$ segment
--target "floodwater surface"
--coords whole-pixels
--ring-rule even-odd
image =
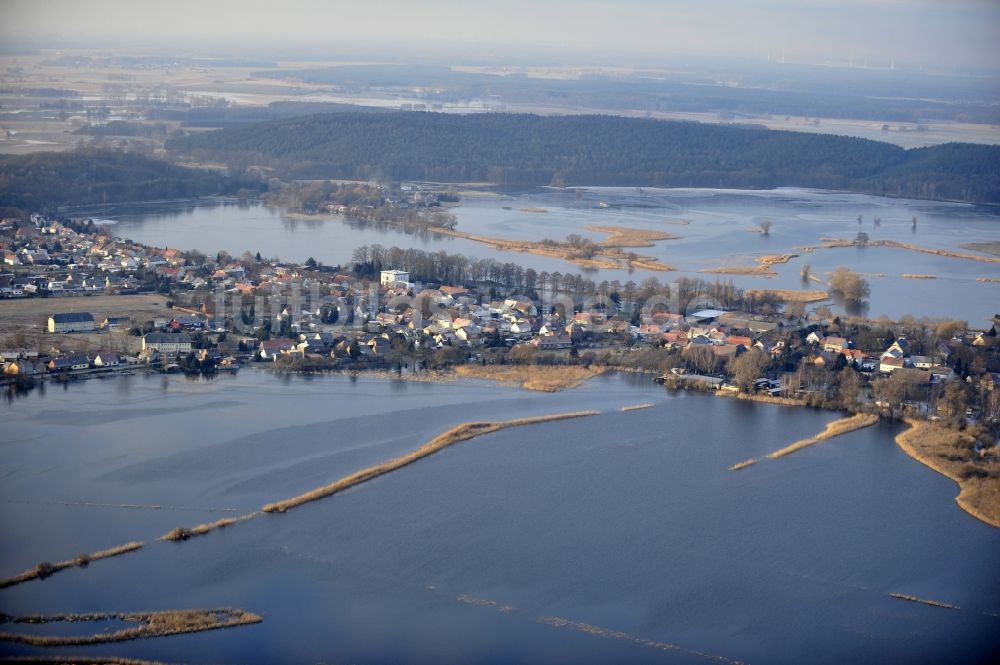
[[[606,375],[559,394],[534,394],[485,382],[417,383],[366,377],[280,377],[258,370],[214,380],[137,376],[52,387],[1,405],[0,575],[12,575],[43,560],[55,561],[137,539],[147,542],[145,549],[0,591],[0,612],[15,614],[237,606],[265,617],[263,623],[221,631],[92,647],[57,649],[58,653],[106,654],[190,663],[467,663],[988,662],[995,657],[1000,619],[1000,532],[958,509],[955,484],[909,458],[894,444],[895,424],[870,427],[734,473],[728,467],[822,430],[838,413],[665,391],[642,376]],[[338,495],[178,543],[154,540],[168,529],[253,511],[414,448],[455,424],[596,408],[597,416],[506,429],[464,442]],[[893,599],[893,591],[959,606],[945,609]],[[38,653],[43,650],[0,642],[0,653]],[[649,409],[622,412],[620,407],[651,402]]]

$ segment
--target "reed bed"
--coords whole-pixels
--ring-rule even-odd
[[[1000,278],[986,277],[979,277],[976,282],[989,283],[1000,283]]]
[[[267,504],[262,509],[264,513],[282,513],[292,508],[333,495],[385,474],[395,471],[459,442],[507,428],[574,418],[598,415],[598,411],[581,411],[492,422],[473,422],[460,424],[435,437],[431,441],[408,453],[388,461],[364,468],[329,484],[285,500]]]
[[[885,247],[901,249],[928,254],[989,263],[1000,263],[1000,258],[960,252],[942,249],[924,247],[907,242],[892,240],[872,240],[867,243],[866,247]],[[854,240],[823,238],[822,242],[824,248],[840,248],[857,246]]]
[[[96,622],[100,621],[117,620],[138,625],[114,631],[72,636],[42,635],[7,632],[0,632],[0,640],[35,646],[74,646],[102,644],[207,631],[260,623],[263,619],[258,615],[236,608],[216,608],[161,611],[143,613],[123,612],[109,612],[43,615],[4,616],[1,622],[23,624]]]
[[[564,389],[575,388],[587,380],[603,372],[606,368],[600,368],[577,366],[529,365],[460,365],[455,367],[455,373],[464,377],[487,379],[505,383],[518,384],[524,389],[543,392],[557,392]]]
[[[766,459],[776,459],[790,454],[819,442],[863,428],[874,425],[879,419],[877,415],[869,414],[858,414],[828,423],[823,431],[815,436],[797,441],[785,447],[768,454]]]
[[[748,289],[747,294],[751,296],[771,295],[779,297],[786,302],[800,302],[804,303],[819,302],[830,298],[830,294],[824,290],[795,290],[773,289]]]
[[[627,412],[645,409],[650,408],[654,405],[651,403],[645,403],[641,404],[620,407],[622,412]]]
[[[918,597],[906,594],[892,592],[888,594],[894,598],[923,604],[935,607],[950,609],[960,609],[958,606],[934,600],[922,599]]]
[[[236,523],[253,519],[260,515],[256,511],[236,518],[223,518],[209,523],[205,523],[192,527],[178,527],[161,536],[159,540],[166,541],[183,541],[193,537],[206,534],[214,530],[221,529]]]
[[[30,569],[12,577],[0,580],[0,589],[5,588],[36,579],[43,579],[57,572],[73,567],[87,567],[91,562],[125,554],[143,548],[144,542],[133,541],[125,544],[92,553],[83,553],[72,559],[54,563],[42,562]]]
[[[751,458],[738,463],[733,465],[728,469],[731,471],[737,471],[746,468],[755,464],[759,461],[755,458]]]
[[[625,248],[646,247],[652,247],[658,241],[678,239],[680,237],[666,232],[651,230],[609,225],[587,225],[585,229],[601,233],[609,234],[609,237],[599,243],[602,247],[621,247]]]
[[[436,234],[460,238],[488,245],[500,251],[513,251],[558,258],[571,262],[586,268],[601,269],[622,269],[630,266],[659,271],[673,271],[673,267],[658,261],[655,257],[630,255],[624,250],[633,247],[648,247],[655,241],[677,238],[668,233],[623,227],[609,226],[605,227],[587,227],[612,235],[607,239],[594,245],[595,252],[591,257],[581,256],[578,249],[567,242],[537,241],[499,238],[473,234],[461,230],[433,227],[429,230]]]
[[[974,439],[970,434],[951,429],[942,425],[914,419],[905,419],[910,428],[896,436],[896,444],[911,457],[956,482],[960,490],[955,502],[973,517],[1000,529],[1000,462],[992,459],[979,457],[975,452]]]
[[[925,274],[920,274],[904,273],[901,278],[910,279],[926,279],[928,280],[933,279],[937,279],[937,275]]]
[[[719,397],[724,397],[749,401],[786,406],[803,406],[803,401],[794,398],[752,393],[754,394],[744,393],[739,393],[728,391],[716,391],[714,394]]]

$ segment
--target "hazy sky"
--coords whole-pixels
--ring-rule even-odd
[[[61,39],[96,41],[110,49],[125,42],[187,46],[193,43],[271,47],[282,44],[321,45],[475,44],[500,47],[551,46],[561,48],[718,55],[778,56],[783,48],[789,58],[886,60],[894,56],[899,62],[997,67],[1000,61],[1000,0],[703,0],[699,2],[632,0],[601,2],[590,0],[369,0],[363,1],[321,0],[168,0],[160,2],[137,0],[0,0],[0,37],[6,41]]]

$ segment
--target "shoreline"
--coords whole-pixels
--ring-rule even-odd
[[[906,417],[905,421],[910,427],[895,437],[895,442],[908,456],[957,484],[960,490],[955,500],[959,507],[973,517],[996,528],[1000,528],[1000,478],[989,475],[984,478],[977,474],[967,475],[969,461],[951,459],[957,446],[969,443],[972,438],[969,434],[949,429],[929,422]],[[994,487],[984,487],[992,479]]]

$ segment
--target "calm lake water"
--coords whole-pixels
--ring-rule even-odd
[[[614,225],[666,231],[680,237],[635,251],[651,255],[679,269],[670,273],[605,270],[589,272],[594,280],[640,281],[651,274],[666,282],[680,275],[731,279],[741,287],[801,289],[801,268],[806,262],[820,279],[839,265],[867,274],[872,290],[866,314],[899,317],[903,315],[961,318],[981,327],[1000,309],[1000,284],[976,281],[981,277],[1000,278],[1000,265],[887,248],[842,248],[803,253],[801,247],[818,246],[823,237],[851,239],[862,229],[873,239],[891,239],[933,248],[963,251],[962,243],[1000,242],[1000,210],[994,207],[885,198],[831,191],[787,188],[766,191],[686,189],[587,188],[578,199],[574,192],[542,188],[514,195],[466,200],[455,210],[460,230],[501,238],[539,240],[546,238],[562,239],[572,232],[599,239],[605,236],[586,229],[587,225]],[[211,254],[223,249],[237,256],[247,250],[298,262],[311,256],[328,264],[349,264],[354,247],[375,243],[449,252],[516,262],[540,271],[581,272],[579,267],[559,259],[499,251],[464,239],[409,234],[349,224],[340,218],[302,220],[259,205],[220,205],[217,200],[81,211],[116,220],[115,233],[152,245],[198,249]],[[698,271],[724,266],[750,266],[762,254],[798,253],[799,257],[775,267],[778,277],[711,275]],[[754,231],[766,219],[774,224],[768,237]],[[906,274],[935,275],[934,280],[902,278]],[[545,208],[546,213],[526,212],[522,208]],[[881,227],[873,226],[875,216],[881,217]],[[919,218],[916,232],[910,220]],[[823,288],[814,281],[808,288]]]
[[[264,623],[223,631],[61,651],[197,663],[502,663],[711,663],[707,655],[753,663],[978,663],[996,657],[1000,620],[1000,533],[957,508],[955,484],[907,457],[893,442],[895,427],[881,424],[733,474],[728,467],[819,431],[839,414],[666,391],[640,376],[601,376],[572,391],[540,395],[476,381],[435,384],[335,376],[281,378],[258,370],[213,380],[139,375],[47,388],[0,405],[0,524],[0,575],[136,539],[148,543],[142,551],[0,591],[0,612],[15,614],[237,606],[263,615]],[[592,408],[600,416],[508,429],[458,444],[425,460],[331,498],[240,524],[184,543],[157,542],[171,528],[248,512],[414,448],[455,423]],[[899,592],[959,605],[952,611],[894,599],[887,594]],[[35,649],[0,643],[0,653],[38,653]],[[648,402],[653,408],[621,413],[622,406]],[[119,504],[162,505],[162,509],[121,508]]]

